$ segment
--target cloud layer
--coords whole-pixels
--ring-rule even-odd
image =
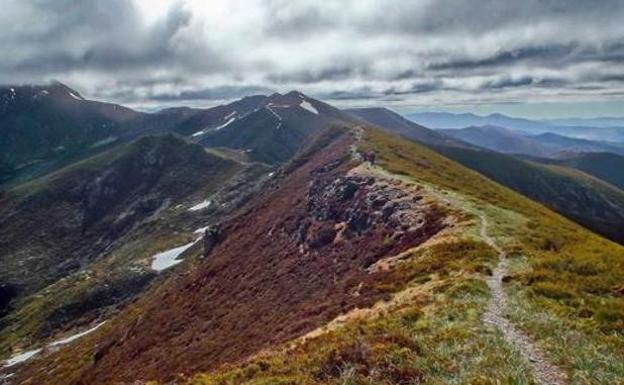
[[[306,1],[284,0],[195,0],[177,1],[155,0],[0,0],[0,40],[5,58],[0,63],[0,83],[30,83],[58,79],[78,88],[86,96],[137,104],[193,101],[207,104],[255,92],[295,89],[345,104],[369,101],[403,104],[433,104],[570,100],[610,100],[624,97],[624,3],[619,0],[413,0],[344,0]]]

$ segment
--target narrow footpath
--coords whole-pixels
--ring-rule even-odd
[[[534,345],[529,336],[517,329],[505,315],[508,300],[502,284],[502,278],[508,274],[508,268],[506,254],[502,248],[497,245],[487,232],[488,223],[485,215],[480,215],[481,225],[480,234],[485,242],[497,251],[498,255],[498,263],[493,273],[487,280],[487,284],[491,292],[492,297],[486,311],[483,316],[483,322],[500,330],[507,342],[518,349],[523,356],[528,360],[531,366],[535,382],[541,385],[568,385],[565,374],[557,366],[549,362],[540,350]]]

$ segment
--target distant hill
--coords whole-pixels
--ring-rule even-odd
[[[545,205],[587,227],[607,237],[620,243],[624,243],[624,191],[588,175],[566,167],[551,167],[519,159],[506,155],[486,150],[480,151],[476,150],[448,147],[437,147],[440,153],[524,195]]]
[[[564,159],[551,161],[547,163],[562,165],[577,169],[586,173],[592,175],[624,190],[624,156],[610,153],[585,153],[574,155]]]
[[[128,135],[128,131],[143,114],[119,105],[85,100],[78,92],[60,83],[39,86],[0,86],[0,184],[11,180],[24,181],[53,170],[78,159],[100,151],[116,144]]]
[[[405,118],[399,114],[386,108],[358,108],[356,109],[347,109],[346,111],[380,127],[391,128],[394,133],[405,136],[411,139],[424,143],[442,145],[465,145],[465,143],[461,143],[449,136],[422,126],[415,123]]]
[[[516,131],[496,126],[471,126],[460,129],[440,129],[439,131],[447,135],[466,142],[485,148],[504,153],[515,154],[525,154],[535,156],[549,157],[553,155],[553,149],[541,144],[538,140]]]
[[[624,192],[610,185],[588,175],[566,167],[554,168],[493,151],[464,145],[441,145],[434,143],[428,143],[429,146],[447,157],[539,202],[605,236],[620,243],[624,243]],[[519,134],[496,128],[486,128],[485,131],[494,131],[498,138],[498,146],[502,140],[500,136],[507,138],[506,143],[513,142],[513,138]],[[387,131],[411,138],[408,127],[403,125],[398,127],[394,124],[381,127]],[[413,138],[419,135],[423,128],[417,124]],[[531,147],[531,141],[524,144],[524,148]],[[482,142],[485,135],[478,135]]]
[[[473,126],[495,126],[518,131],[532,135],[536,135],[544,133],[553,133],[569,137],[599,141],[620,142],[624,142],[624,127],[616,127],[612,126],[606,127],[601,126],[597,127],[580,125],[559,125],[551,121],[541,121],[519,118],[510,117],[502,114],[494,114],[483,116],[468,113],[458,114],[443,112],[427,112],[423,113],[409,113],[405,116],[411,120],[426,127],[438,129],[458,129]]]
[[[444,129],[438,130],[447,135],[472,144],[499,152],[511,154],[523,154],[538,157],[558,158],[568,156],[575,153],[590,152],[611,152],[624,155],[624,144],[610,143],[567,137],[552,133],[546,133],[533,136],[517,131],[495,126],[472,126],[461,129]]]

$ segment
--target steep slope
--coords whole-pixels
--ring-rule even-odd
[[[54,83],[49,85],[35,86],[0,86],[0,184],[11,180],[24,181],[51,171],[78,159],[103,150],[120,140],[137,119],[141,119],[143,114],[118,105],[85,100],[79,93],[60,83]]]
[[[552,162],[551,163],[567,166],[584,172],[607,182],[624,190],[624,156],[608,153],[583,153]]]
[[[468,146],[427,144],[444,155],[472,169],[545,205],[603,235],[620,243],[624,242],[624,192],[610,185],[588,175],[568,168],[548,167],[488,150]],[[408,138],[417,137],[422,130],[419,125],[413,136],[392,125],[382,129]]]
[[[166,109],[146,116],[145,120],[141,125],[143,129],[152,133],[157,132],[174,132],[182,135],[196,137],[200,136],[203,132],[218,127],[250,113],[254,110],[267,103],[268,96],[262,95],[255,95],[253,96],[248,96],[228,104],[205,109],[183,107]]]
[[[386,108],[358,108],[356,109],[348,109],[346,111],[363,119],[377,126],[387,129],[396,134],[424,143],[438,145],[452,145],[465,146],[466,144],[452,138],[454,137],[427,128],[419,125]]]
[[[502,317],[526,333],[527,343],[551,367],[564,372],[564,379],[586,378],[588,384],[616,383],[624,377],[618,358],[624,343],[621,331],[622,308],[621,283],[624,278],[624,249],[591,233],[538,204],[420,145],[374,130],[352,130],[353,137],[340,132],[327,133],[278,174],[264,192],[253,199],[239,217],[223,223],[217,245],[188,273],[171,279],[96,332],[68,347],[23,364],[13,378],[53,384],[134,382],[152,379],[197,384],[249,383],[308,383],[312,384],[367,383],[545,383],[534,357],[518,353],[517,341],[503,337],[504,330],[484,319],[489,302],[488,275],[497,266],[497,282],[505,286],[510,306],[501,310]],[[508,255],[505,280],[498,274],[502,254]],[[192,376],[177,377],[178,373],[194,374],[198,370],[209,370]],[[575,354],[568,354],[571,341],[575,341]]]
[[[35,290],[66,272],[77,268],[83,263],[96,257],[135,224],[204,185],[203,177],[210,175],[217,183],[238,168],[236,163],[207,154],[198,146],[187,144],[172,136],[146,137],[129,145],[101,155],[7,192],[2,200],[2,218],[0,225],[2,236],[2,257],[4,266],[20,263],[22,271],[13,277],[3,277],[3,280],[19,279],[29,291]],[[26,283],[28,279],[40,279],[42,271],[53,265],[60,273],[50,272],[50,278],[36,284]],[[62,220],[71,217],[71,222]]]
[[[361,123],[358,119],[329,105],[308,97],[296,91],[293,91],[283,95],[275,93],[264,100],[251,112],[241,116],[233,116],[222,124],[198,135],[199,143],[207,147],[225,147],[244,151],[251,159],[271,164],[284,162],[291,158],[309,137],[322,130],[332,126],[351,125]]]
[[[228,361],[234,361],[312,330],[344,311],[371,304],[384,296],[388,289],[384,285],[396,286],[402,283],[387,272],[369,273],[365,270],[383,257],[396,255],[425,241],[450,224],[434,203],[424,199],[420,190],[402,191],[395,186],[369,176],[349,172],[357,163],[351,159],[352,134],[343,129],[329,129],[272,180],[265,192],[254,199],[240,216],[221,225],[222,240],[207,256],[196,270],[173,281],[136,303],[142,316],[136,320],[134,310],[127,312],[124,319],[106,335],[109,346],[96,365],[80,375],[82,383],[106,383],[144,378],[169,379],[177,372],[211,368]]]
[[[518,192],[547,206],[594,231],[620,243],[624,241],[624,192],[600,180],[569,168],[542,165],[493,152],[447,147],[437,147],[438,151],[448,157]]]
[[[475,249],[455,249],[453,241],[447,238],[427,253],[427,249],[406,258],[393,267],[404,272],[416,269],[422,273],[430,262],[439,264],[429,272],[444,268],[450,277],[445,280],[446,289],[427,290],[427,284],[414,283],[411,291],[402,291],[386,304],[342,317],[308,338],[255,357],[247,362],[194,376],[187,384],[210,385],[232,382],[333,384],[338,383],[382,383],[395,384],[418,383],[516,383],[563,384],[581,382],[589,384],[616,383],[624,377],[621,365],[609,360],[616,359],[624,344],[624,336],[619,330],[624,315],[618,280],[624,275],[624,248],[592,234],[543,207],[459,165],[421,147],[374,131],[368,139],[366,149],[375,151],[378,166],[402,180],[433,189],[453,207],[465,210],[476,216],[477,237],[500,253],[494,275],[487,278],[469,272],[476,258],[470,255]],[[504,292],[492,288],[493,301],[481,300],[490,297],[485,280],[505,288]],[[470,239],[470,227],[453,234],[461,239]],[[456,258],[461,267],[445,264],[448,257]],[[488,249],[477,249],[476,254],[486,257]],[[569,351],[571,341],[576,341],[574,355]],[[491,333],[490,325],[501,333]],[[507,349],[510,344],[515,350],[514,354]],[[418,293],[415,299],[407,293]]]
[[[115,310],[116,305],[132,298],[146,288],[165,267],[155,267],[153,255],[197,240],[196,230],[230,215],[232,211],[244,203],[270,171],[266,166],[242,163],[208,153],[198,145],[188,143],[172,135],[153,137],[149,136],[118,147],[6,192],[0,199],[0,260],[3,266],[0,281],[8,292],[2,311],[9,313],[0,321],[0,351],[4,352],[48,339],[60,331],[81,325]]]

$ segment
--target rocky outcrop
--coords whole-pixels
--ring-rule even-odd
[[[224,236],[222,229],[219,225],[211,225],[206,228],[203,238],[204,256],[208,256],[217,244],[221,242]]]

